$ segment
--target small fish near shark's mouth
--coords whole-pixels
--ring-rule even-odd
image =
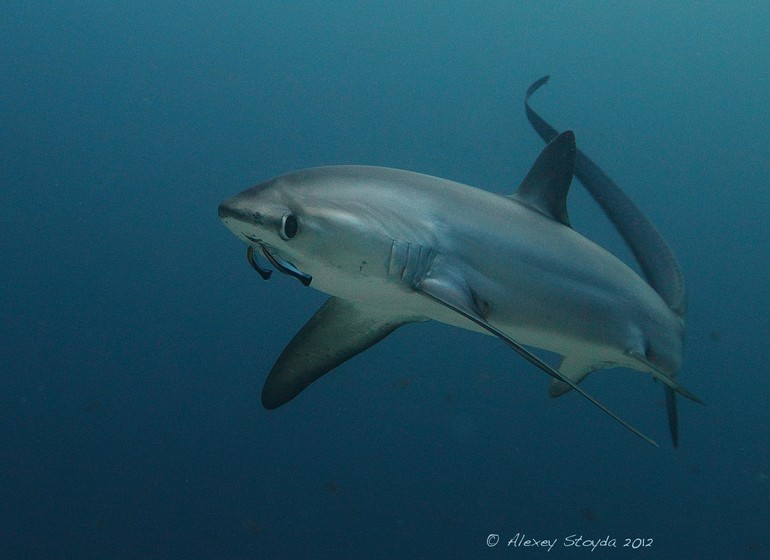
[[[278,259],[271,254],[264,245],[260,244],[260,249],[267,260],[278,270],[283,273],[296,278],[306,287],[310,285],[313,277],[298,270],[292,263]],[[264,268],[260,267],[254,255],[254,247],[249,245],[247,251],[247,259],[250,264],[260,275],[264,280],[268,280],[272,276],[272,271]]]

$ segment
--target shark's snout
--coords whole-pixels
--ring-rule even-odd
[[[233,197],[222,202],[218,208],[218,214],[223,224],[234,234],[245,241],[251,240],[255,242],[257,237],[253,231],[254,223],[253,214],[247,210],[246,206],[238,202],[237,197]]]
[[[228,219],[245,220],[247,213],[237,205],[232,203],[232,199],[227,199],[220,204],[218,208],[218,212],[220,219],[224,220]]]
[[[248,224],[251,226],[264,227],[269,220],[269,216],[256,204],[252,196],[247,196],[248,191],[227,199],[220,203],[218,210],[219,217],[226,225],[230,222],[238,222]]]
[[[229,209],[225,203],[226,202],[222,202],[218,207],[218,214],[220,218],[221,219],[225,218],[227,215]]]

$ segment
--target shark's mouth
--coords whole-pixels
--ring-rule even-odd
[[[312,281],[312,276],[300,271],[290,262],[278,259],[271,254],[264,245],[260,244],[260,249],[267,260],[279,271],[285,274],[296,278],[305,286],[309,286]],[[254,247],[249,245],[247,251],[247,259],[250,264],[260,275],[265,280],[269,280],[273,271],[260,267],[254,255]]]

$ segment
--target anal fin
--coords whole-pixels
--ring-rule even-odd
[[[664,390],[669,430],[673,446],[678,447],[679,434],[678,423],[678,412],[676,396],[677,392],[696,402],[702,403],[699,398],[678,384],[674,379],[657,372],[650,366],[653,371],[654,379],[660,379],[664,384]],[[606,365],[596,365],[572,356],[564,356],[557,371],[575,383],[579,383],[595,370],[603,369]],[[549,387],[549,396],[558,397],[572,390],[572,385],[557,379],[553,379]]]
[[[642,352],[636,351],[629,351],[628,354],[640,362],[646,365],[649,371],[654,378],[660,381],[666,386],[677,393],[690,400],[699,404],[704,404],[702,400],[675,380],[673,376],[670,376],[660,371],[646,358]]]

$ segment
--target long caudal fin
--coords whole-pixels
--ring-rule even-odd
[[[603,170],[579,149],[576,154],[575,175],[598,204],[619,233],[631,251],[649,285],[658,293],[672,311],[684,321],[687,307],[686,288],[681,270],[672,250],[658,230]],[[545,142],[550,142],[559,132],[549,124],[530,107],[529,100],[532,94],[549,81],[549,76],[544,76],[530,85],[525,96],[525,109],[529,122]],[[666,385],[665,392],[669,428],[674,445],[678,445],[678,421],[675,390]]]

